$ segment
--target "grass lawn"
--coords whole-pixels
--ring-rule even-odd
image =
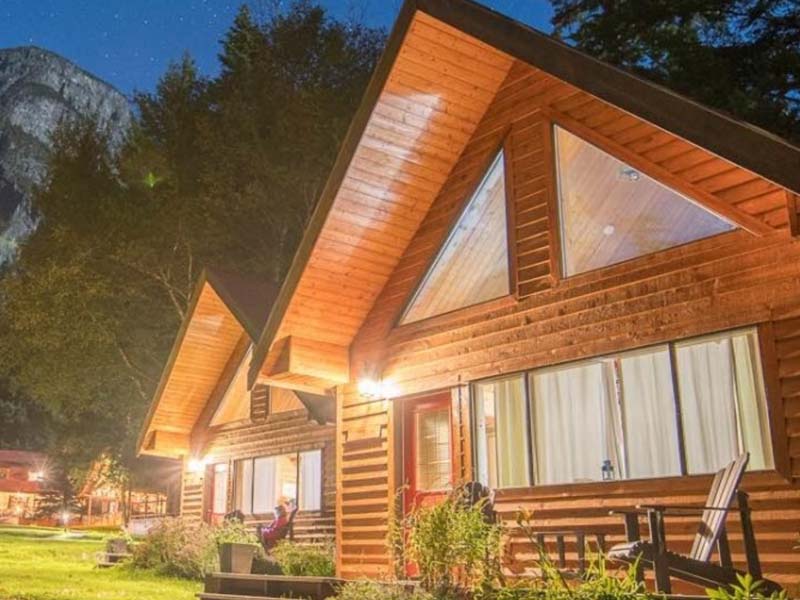
[[[199,583],[159,576],[154,574],[121,568],[95,569],[95,553],[104,548],[103,534],[88,532],[83,539],[65,538],[59,529],[0,526],[0,600],[88,600],[92,599],[117,600],[190,600],[201,587]]]

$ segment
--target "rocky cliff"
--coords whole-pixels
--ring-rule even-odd
[[[18,243],[36,226],[29,199],[32,188],[44,179],[51,135],[61,122],[83,116],[95,116],[102,127],[107,129],[115,143],[120,143],[131,121],[131,111],[127,99],[110,85],[93,76],[57,54],[35,47],[0,49],[0,265],[13,257]]]

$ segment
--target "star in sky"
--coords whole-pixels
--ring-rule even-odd
[[[137,91],[151,91],[170,62],[179,60],[186,52],[194,58],[202,74],[213,75],[218,72],[219,43],[232,21],[241,3],[222,0],[0,0],[0,47],[35,45],[57,52],[127,94]],[[334,16],[341,19],[356,19],[369,25],[390,28],[402,4],[402,0],[317,0]],[[552,11],[548,0],[482,0],[485,5],[542,30],[549,31]],[[262,10],[273,0],[252,0],[254,10]]]

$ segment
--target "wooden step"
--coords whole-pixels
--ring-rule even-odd
[[[260,598],[289,597],[310,600],[324,600],[336,594],[337,588],[345,582],[341,579],[330,577],[307,577],[275,575],[218,573],[212,573],[206,577],[204,594],[217,594],[221,598],[241,597],[246,598]],[[212,596],[201,596],[210,598]]]

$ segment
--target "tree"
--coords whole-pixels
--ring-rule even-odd
[[[51,414],[28,398],[11,392],[7,383],[0,380],[0,449],[40,450],[47,447],[53,439],[54,427]]]
[[[634,72],[706,104],[763,127],[781,136],[800,142],[800,10],[794,0],[552,0],[555,11],[553,22],[555,33],[593,56]]]
[[[87,467],[102,453],[116,464],[129,465],[138,432],[202,266],[216,266],[275,281],[283,276],[382,46],[383,33],[330,20],[322,9],[302,2],[259,23],[243,8],[223,42],[220,77],[208,80],[201,77],[189,56],[169,68],[153,93],[135,95],[138,116],[122,148],[111,148],[108,135],[91,119],[62,128],[56,135],[46,181],[34,194],[33,205],[42,223],[21,249],[15,267],[0,280],[0,379],[6,379],[12,392],[30,398],[53,415],[52,451],[66,458],[69,465]]]

